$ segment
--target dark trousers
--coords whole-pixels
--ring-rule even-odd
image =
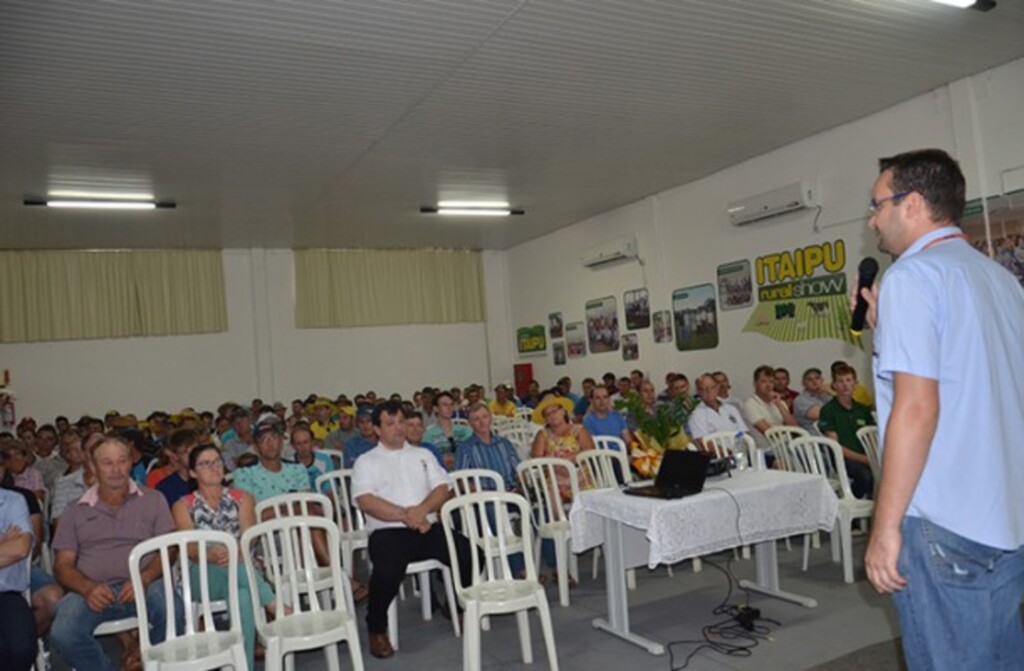
[[[869,465],[867,464],[846,460],[845,465],[846,470],[850,483],[852,493],[857,499],[873,498],[874,482],[873,475]]]
[[[366,620],[370,633],[387,633],[387,613],[390,603],[397,595],[409,563],[430,559],[438,560],[450,567],[451,563],[442,525],[435,522],[425,534],[406,528],[378,529],[371,534],[368,547],[372,570],[369,586],[370,593]],[[456,535],[455,540],[462,582],[465,587],[472,583],[472,561],[469,541],[461,535]]]
[[[34,664],[37,648],[35,624],[32,611],[21,592],[0,592],[0,667],[14,671],[27,671]]]

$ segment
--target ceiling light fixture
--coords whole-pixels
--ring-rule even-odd
[[[463,216],[485,216],[494,217],[516,215],[523,215],[524,211],[520,209],[510,209],[508,202],[482,202],[460,201],[440,201],[437,207],[420,207],[421,214],[429,214]]]
[[[988,11],[992,9],[996,6],[995,0],[932,0],[932,2],[964,9],[970,8],[980,11]]]
[[[52,197],[45,199],[25,199],[22,203],[26,206],[41,206],[57,208],[78,209],[109,209],[132,210],[175,209],[177,203],[165,201],[141,200],[86,198],[73,199]]]

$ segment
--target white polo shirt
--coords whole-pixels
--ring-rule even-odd
[[[441,468],[433,454],[425,448],[415,447],[407,443],[400,449],[391,449],[379,444],[355,461],[351,494],[357,505],[359,496],[371,494],[400,507],[410,507],[420,504],[437,486],[446,485],[451,489],[451,482],[447,473]],[[405,528],[401,521],[383,521],[366,514],[366,528],[371,531],[384,528]],[[427,516],[429,523],[438,522],[436,512]]]
[[[727,431],[734,433],[747,432],[748,428],[737,407],[731,404],[720,402],[718,410],[713,409],[702,401],[690,415],[689,422],[692,438],[699,439],[716,432]]]

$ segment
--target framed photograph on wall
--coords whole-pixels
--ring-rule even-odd
[[[678,350],[685,351],[716,348],[719,341],[715,294],[715,287],[709,283],[676,290],[672,296],[672,308],[675,330],[675,337]]]
[[[566,325],[566,338],[565,343],[568,358],[581,358],[586,356],[587,352],[587,348],[586,335],[583,322],[573,322]]]
[[[612,296],[596,299],[587,302],[585,308],[589,349],[592,354],[615,351],[619,349],[619,324],[617,314],[616,298]]]
[[[554,363],[554,365],[559,366],[566,365],[566,347],[565,343],[560,341],[552,343],[552,348]]]
[[[561,312],[553,312],[549,314],[549,334],[551,339],[558,339],[564,337],[564,324],[563,317]]]
[[[672,341],[672,318],[669,310],[655,312],[653,316],[653,333],[655,343],[668,343]]]
[[[753,305],[753,290],[750,260],[741,260],[718,266],[717,273],[718,292],[722,310],[728,310],[749,307]]]
[[[622,348],[623,361],[633,361],[639,359],[639,348],[638,335],[631,333],[625,334],[621,337]]]
[[[651,322],[650,304],[646,287],[630,291],[624,292],[624,305],[626,320],[626,328],[630,330],[644,329],[649,327]]]
[[[543,324],[518,328],[516,333],[517,343],[517,349],[520,356],[532,356],[545,354],[547,349],[547,341]]]

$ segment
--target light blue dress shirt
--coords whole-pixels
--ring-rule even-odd
[[[28,508],[23,497],[19,493],[0,488],[0,532],[14,526],[31,535],[32,531]],[[0,569],[0,592],[22,592],[29,587],[30,563],[27,558]]]

